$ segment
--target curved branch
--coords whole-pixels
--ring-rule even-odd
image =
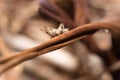
[[[67,32],[66,33],[56,37],[45,43],[36,47],[26,50],[10,56],[1,58],[0,61],[1,65],[0,66],[0,74],[1,74],[10,68],[15,66],[16,65],[21,63],[25,61],[33,58],[46,53],[52,51],[63,47],[78,40],[85,38],[86,36],[92,34],[98,30],[101,29],[109,29],[113,35],[118,36],[117,32],[119,31],[119,27],[117,27],[117,26],[106,23],[90,23],[92,24],[88,24],[80,26],[74,29]]]

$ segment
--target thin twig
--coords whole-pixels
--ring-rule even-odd
[[[40,11],[45,14],[49,16],[57,21],[62,23],[70,27],[74,26],[73,25],[73,24],[68,21],[67,19],[63,18],[62,17],[58,15],[53,13],[54,12],[51,12],[44,7],[41,6],[41,7]]]
[[[67,13],[56,4],[48,0],[39,0],[41,8],[40,6],[40,12],[44,13],[45,14],[59,22],[63,23],[69,27],[73,27],[72,21],[73,23],[73,21],[71,17],[67,15]]]
[[[19,53],[23,55],[20,55],[16,57],[14,57],[5,63],[3,64],[1,64],[0,69],[0,74],[1,74],[5,71],[19,64],[20,64],[20,63],[33,58],[46,53],[52,51],[63,47],[76,41],[85,37],[87,36],[82,36],[84,37],[80,37],[76,39],[72,40],[62,44],[51,46],[42,50],[38,52],[33,52],[26,54],[28,53],[26,53],[22,54],[22,53],[23,52]]]
[[[4,56],[8,56],[10,52],[9,48],[7,47],[4,41],[0,35],[0,51],[3,57]]]
[[[74,0],[74,25],[77,26],[85,24],[87,15],[86,14],[87,12],[86,11],[85,0]]]
[[[12,67],[13,67],[18,64],[20,64],[20,63],[33,58],[46,53],[60,48],[67,45],[72,43],[80,39],[82,39],[88,36],[85,35],[89,35],[95,32],[100,29],[106,29],[106,28],[110,30],[113,34],[113,36],[115,32],[119,30],[119,28],[113,25],[105,23],[91,23],[93,24],[88,24],[81,26],[78,27],[70,31],[66,32],[66,33],[56,37],[45,43],[39,46],[29,49],[14,55],[7,57],[1,58],[0,61],[1,63],[5,62],[3,63],[5,64],[1,64],[0,69],[0,74],[1,74],[5,71]]]
[[[22,54],[27,53],[39,51],[45,48],[50,46],[51,45],[55,44],[55,43],[66,39],[71,37],[72,36],[78,35],[80,33],[84,33],[88,31],[95,30],[97,30],[101,28],[106,28],[104,29],[108,28],[112,29],[111,28],[110,26],[112,25],[109,26],[109,24],[101,23],[94,23],[92,24],[88,24],[81,26],[78,27],[70,31],[66,32],[66,33],[56,37],[45,43],[41,45],[34,48],[23,51]],[[2,58],[0,59],[0,63],[4,62],[8,60],[9,60],[10,57],[5,57],[7,58]],[[20,55],[18,55],[18,54],[14,54],[15,57]]]
[[[62,9],[55,3],[53,3],[53,2],[49,0],[46,0],[42,1],[44,0],[39,0],[40,4],[44,7],[45,7],[49,10],[54,13],[54,11],[56,15],[57,14],[61,17],[68,20],[71,24],[72,22],[70,21],[72,21],[71,17],[68,16],[66,12]]]

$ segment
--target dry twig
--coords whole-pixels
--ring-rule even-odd
[[[80,39],[82,39],[86,37],[86,35],[89,35],[95,32],[100,29],[109,29],[113,35],[119,36],[117,35],[119,34],[115,34],[117,30],[118,31],[119,29],[120,28],[113,25],[105,23],[91,23],[93,24],[88,24],[81,26],[78,27],[70,31],[66,32],[66,33],[56,37],[45,43],[39,46],[29,49],[13,55],[6,57],[1,58],[0,61],[1,65],[0,68],[0,72],[1,74],[5,71],[12,67],[13,67],[18,64],[20,64],[20,63],[33,58],[48,52],[55,50],[67,45],[76,41]]]

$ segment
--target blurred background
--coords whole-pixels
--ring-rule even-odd
[[[59,36],[60,31],[66,30],[64,29],[70,30],[78,26],[83,25],[88,23],[101,22],[107,22],[111,20],[112,19],[116,19],[116,15],[119,15],[119,0],[0,0],[0,56],[2,57],[11,55],[13,53],[19,52],[36,46],[42,44],[51,39],[55,36]],[[111,65],[115,58],[114,57],[110,51],[112,45],[110,32],[106,29],[107,30],[100,30],[86,39],[84,39],[62,48],[45,54],[25,62],[7,71],[0,76],[0,80],[120,80],[119,76],[114,79],[113,73],[109,70],[110,65]],[[61,22],[64,26],[65,27],[59,30]],[[120,75],[117,72],[118,76]]]

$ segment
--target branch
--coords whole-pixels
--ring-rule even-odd
[[[93,24],[88,24],[80,26],[70,31],[66,32],[66,33],[56,37],[45,43],[39,46],[23,51],[10,56],[1,58],[0,61],[1,65],[0,66],[0,74],[1,74],[10,68],[11,68],[23,62],[38,56],[54,50],[61,48],[76,41],[77,41],[86,37],[89,35],[93,34],[95,32],[100,29],[108,29],[113,33],[115,33],[117,29],[118,32],[119,28],[118,27],[110,24],[104,23],[91,23]],[[117,34],[112,34],[115,35]]]
[[[74,0],[74,25],[78,26],[81,25],[85,24],[86,22],[87,15],[86,2],[85,0]]]
[[[10,51],[8,47],[6,45],[4,41],[0,35],[0,47],[1,55],[4,56],[8,56],[9,55],[9,51]]]
[[[41,8],[40,6],[40,12],[41,12],[45,14],[58,21],[59,22],[61,22],[65,24],[70,27],[72,27],[73,26],[72,21],[73,21],[71,17],[69,17],[65,11],[56,4],[48,0],[39,0]]]

